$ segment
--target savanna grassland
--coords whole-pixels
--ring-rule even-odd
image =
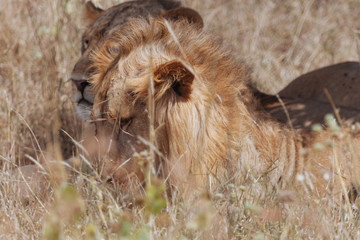
[[[67,175],[60,170],[51,175],[44,189],[51,185],[46,196],[34,196],[24,199],[19,197],[17,183],[9,175],[8,170],[27,164],[42,164],[47,161],[61,160],[78,157],[81,146],[81,123],[77,120],[73,100],[73,87],[69,77],[74,64],[80,55],[80,41],[83,28],[81,18],[83,1],[73,0],[0,0],[0,124],[0,239],[211,239],[215,234],[215,239],[307,239],[360,239],[360,220],[356,203],[350,208],[340,199],[343,204],[337,205],[329,199],[323,199],[308,191],[301,196],[295,194],[299,189],[291,191],[274,191],[266,181],[249,177],[242,185],[228,184],[221,193],[215,190],[204,193],[196,205],[188,205],[175,198],[165,198],[161,184],[148,188],[143,196],[136,196],[130,199],[117,193],[116,189],[108,187],[100,181],[96,174],[77,173],[70,184],[66,184]],[[206,28],[232,46],[234,54],[245,60],[252,69],[252,85],[268,93],[276,92],[297,76],[320,67],[344,61],[360,61],[360,0],[297,0],[272,0],[268,1],[252,0],[184,0],[183,5],[196,9],[203,17]],[[123,1],[92,1],[104,8]]]

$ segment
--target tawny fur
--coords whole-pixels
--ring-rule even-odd
[[[296,175],[309,176],[309,187],[319,194],[341,191],[338,171],[334,167],[334,158],[340,162],[341,178],[348,186],[356,181],[352,175],[358,168],[358,160],[354,155],[355,151],[349,149],[347,142],[356,149],[358,145],[358,139],[349,137],[351,142],[338,140],[339,136],[330,132],[314,133],[294,131],[269,119],[260,111],[251,91],[247,85],[249,78],[244,64],[232,55],[228,47],[224,47],[220,40],[184,20],[172,22],[150,18],[149,21],[134,19],[121,29],[113,33],[112,37],[94,54],[93,59],[95,72],[91,82],[96,95],[92,114],[97,130],[98,139],[107,139],[101,146],[99,151],[109,157],[103,164],[105,173],[123,179],[117,172],[119,166],[128,173],[139,172],[140,165],[123,166],[124,161],[131,159],[134,153],[149,147],[138,143],[138,137],[149,140],[149,119],[148,114],[149,91],[152,80],[154,84],[154,123],[157,135],[155,144],[158,153],[156,166],[162,166],[162,176],[185,194],[209,185],[217,180],[223,183],[240,171],[258,176],[266,174],[274,185],[280,184],[287,185],[293,183]],[[154,74],[160,66],[172,61],[180,61],[195,77],[189,89],[190,95],[181,96],[172,90],[172,82],[164,82]],[[319,152],[313,149],[314,143],[330,140],[335,146]],[[127,134],[123,133],[119,126],[121,119],[129,119],[133,121],[126,130]],[[107,144],[110,138],[114,138],[110,149]],[[322,177],[327,173],[331,180]],[[306,149],[310,154],[301,154]],[[95,150],[94,155],[99,156],[99,152]],[[144,177],[138,176],[140,180]]]

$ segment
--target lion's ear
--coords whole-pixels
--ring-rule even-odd
[[[159,85],[164,86],[163,90],[167,90],[170,86],[176,94],[185,98],[189,98],[192,90],[192,85],[194,78],[194,74],[185,66],[179,60],[174,60],[167,63],[160,65],[154,72],[154,81],[157,86]]]
[[[98,19],[103,12],[103,10],[99,8],[98,8],[90,1],[89,1],[85,3],[84,19],[86,26],[90,26],[91,25]]]
[[[164,19],[175,21],[183,19],[187,19],[190,23],[198,25],[202,29],[204,25],[203,20],[199,13],[192,9],[191,8],[179,7],[180,8],[173,9],[166,12],[161,15],[161,17],[166,18]]]

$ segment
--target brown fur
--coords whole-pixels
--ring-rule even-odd
[[[144,179],[143,168],[137,162],[137,153],[150,148],[157,153],[154,172],[161,176],[186,195],[197,189],[211,186],[215,179],[222,183],[240,171],[258,176],[266,174],[274,185],[280,184],[287,185],[293,183],[298,173],[305,176],[311,189],[319,194],[334,192],[341,193],[340,179],[348,184],[356,182],[354,178],[359,163],[355,161],[354,148],[350,149],[347,145],[348,141],[339,141],[339,133],[310,133],[290,130],[286,127],[270,120],[259,112],[251,90],[247,86],[248,77],[243,63],[232,56],[228,48],[223,47],[219,39],[203,31],[196,25],[192,25],[187,21],[168,22],[162,19],[134,20],[114,33],[112,36],[94,56],[94,72],[91,83],[96,94],[92,115],[96,128],[96,136],[93,140],[89,139],[85,144],[93,157],[99,161],[104,177],[112,176],[114,180],[126,185],[131,175],[131,183],[137,177],[136,182],[142,184]],[[335,146],[324,151],[317,151],[312,148],[313,144],[330,140]],[[184,89],[174,89],[174,82],[184,82]],[[346,135],[344,129],[343,133],[352,141],[351,146],[358,147],[358,140]],[[333,163],[335,158],[340,162],[341,177]],[[329,174],[331,181],[323,178],[324,174]],[[300,154],[305,148],[310,154]],[[154,125],[155,134],[149,130]]]

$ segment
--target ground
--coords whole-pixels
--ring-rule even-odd
[[[96,176],[80,175],[76,180],[76,187],[61,184],[61,176],[53,179],[54,193],[42,200],[24,201],[17,200],[16,183],[6,178],[0,182],[0,239],[58,239],[62,237],[69,239],[116,239],[120,237],[131,239],[146,239],[150,236],[155,239],[207,239],[213,233],[209,227],[216,211],[226,216],[227,222],[217,227],[229,231],[224,239],[250,238],[259,239],[293,239],[326,238],[353,239],[359,237],[359,221],[355,205],[352,213],[342,206],[336,208],[326,199],[317,199],[313,193],[310,200],[305,196],[298,198],[294,192],[271,192],[264,181],[249,179],[240,186],[228,185],[224,191],[205,193],[196,211],[174,199],[163,199],[160,185],[147,189],[148,197],[134,202],[128,201],[97,181]],[[81,19],[79,13],[83,1],[68,0],[62,1],[0,0],[1,6],[7,6],[0,10],[0,124],[0,167],[3,172],[17,165],[21,165],[49,157],[60,160],[78,155],[78,150],[71,139],[80,140],[81,126],[76,119],[72,96],[73,86],[69,78],[73,65],[80,55]],[[203,16],[206,28],[232,44],[234,53],[252,67],[252,84],[265,91],[274,92],[282,88],[285,84],[301,74],[320,67],[344,61],[359,61],[360,51],[360,2],[356,0],[291,1],[213,0],[194,1],[184,0],[183,5],[196,9]],[[105,8],[120,1],[93,1]],[[161,211],[157,207],[166,203],[167,207]]]

